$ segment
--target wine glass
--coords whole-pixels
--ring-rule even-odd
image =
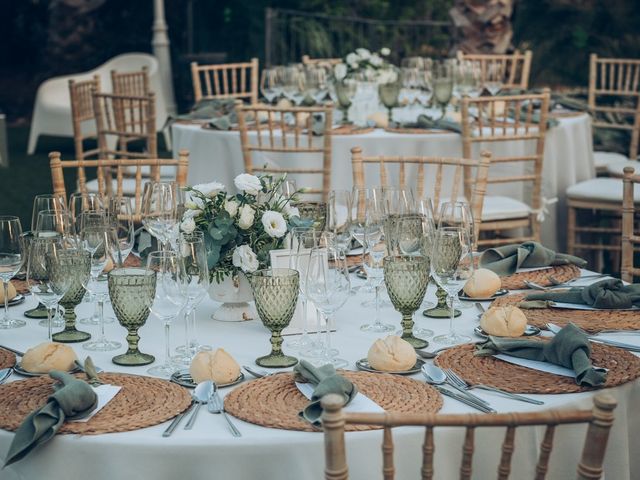
[[[323,231],[326,225],[327,209],[327,204],[324,202],[304,201],[306,202],[296,202],[291,204],[298,209],[300,219],[304,220],[308,220],[312,222],[312,229],[319,231]]]
[[[67,246],[72,247],[77,246],[77,238],[73,223],[73,219],[67,210],[44,210],[39,212],[34,232],[36,237],[49,237],[60,236]]]
[[[306,86],[305,83],[306,79],[303,71],[302,71],[295,65],[285,66],[283,72],[283,95],[296,105],[300,105],[304,99]]]
[[[4,294],[4,314],[0,323],[0,329],[9,329],[22,327],[26,325],[26,321],[19,319],[11,318],[8,313],[8,295],[9,283],[12,277],[16,275],[20,269],[24,260],[22,253],[21,241],[22,229],[19,218],[14,216],[3,216],[0,216],[0,278],[3,282]]]
[[[336,80],[334,84],[336,98],[337,98],[339,107],[342,112],[342,125],[348,125],[353,123],[349,121],[348,112],[356,93],[357,87],[357,82],[352,79],[344,79],[342,80]]]
[[[302,236],[308,232],[314,232],[313,227],[309,226],[303,227],[294,227],[291,231],[291,238],[289,262],[289,269],[298,271],[299,275],[299,294],[298,298],[301,304],[303,320],[303,332],[299,339],[287,341],[285,345],[290,348],[300,350],[310,348],[313,343],[309,337],[308,330],[307,305],[307,299],[305,293],[306,274],[308,266],[309,248],[305,245],[306,239]],[[320,331],[318,328],[318,336]]]
[[[288,326],[293,316],[296,306],[299,293],[299,272],[291,269],[276,269],[259,270],[253,273],[249,278],[255,301],[257,311],[262,322],[271,332],[271,337],[270,341],[272,349],[270,354],[256,359],[255,363],[260,366],[272,368],[282,368],[292,366],[298,362],[297,358],[283,354],[282,348],[283,339],[281,334],[282,330]]]
[[[424,69],[420,71],[420,75],[418,79],[418,84],[419,90],[417,96],[417,100],[422,106],[426,108],[429,104],[433,95],[433,65],[431,59],[426,59]]]
[[[65,198],[61,195],[57,194],[40,194],[35,196],[32,209],[31,228],[32,233],[36,231],[38,216],[39,212],[44,211],[62,211],[66,210]]]
[[[426,257],[430,258],[434,240],[436,229],[436,224],[432,201],[431,198],[427,197],[417,200],[416,205],[417,212],[423,217],[423,227],[424,233],[421,250],[421,254]],[[422,309],[430,309],[436,307],[435,303],[427,300],[426,295],[421,306]]]
[[[279,72],[277,67],[272,67],[263,69],[261,79],[260,89],[263,96],[269,104],[273,103],[282,93],[282,88],[280,82]]]
[[[97,339],[83,345],[84,349],[92,351],[109,351],[119,349],[122,343],[107,339],[104,328],[104,303],[108,297],[108,285],[106,276],[103,276],[103,272],[110,258],[110,254],[113,250],[111,232],[107,218],[103,216],[101,221],[91,222],[84,222],[80,233],[81,243],[84,249],[91,253],[91,266],[90,275],[83,284],[85,289],[97,303],[98,317],[100,328],[100,337]]]
[[[400,93],[400,102],[409,106],[413,105],[417,98],[419,87],[419,81],[420,71],[415,67],[406,67],[402,68],[400,78],[401,76],[402,87]]]
[[[26,279],[29,290],[34,296],[47,310],[48,340],[52,340],[53,320],[53,312],[57,310],[58,303],[67,291],[70,285],[71,277],[66,275],[52,275],[52,272],[61,271],[51,265],[59,261],[59,252],[64,249],[61,237],[41,238],[36,237],[31,240],[27,262]]]
[[[112,241],[108,242],[111,248],[111,255],[119,267],[122,267],[133,248],[135,239],[135,230],[134,226],[130,199],[121,197],[115,197],[110,199],[108,209],[108,217]]]
[[[176,239],[180,217],[179,207],[180,201],[179,188],[175,182],[148,182],[145,186],[143,193],[142,204],[142,222],[147,231],[158,240],[164,250],[168,249],[172,240]]]
[[[470,240],[467,230],[462,227],[457,227],[440,227],[436,233],[431,259],[431,273],[436,282],[445,290],[448,296],[450,311],[450,334],[433,337],[434,341],[448,345],[470,341],[470,337],[455,333],[453,320],[455,315],[454,306],[455,295],[462,289],[467,280],[473,275],[474,266]]]
[[[321,312],[325,315],[327,324],[323,354],[320,358],[319,364],[331,363],[336,368],[343,368],[349,365],[347,361],[333,355],[331,343],[331,329],[335,312],[343,306],[349,297],[351,288],[350,279],[345,257],[334,247],[329,246],[313,248],[310,253],[306,284],[306,293],[308,297]]]
[[[346,190],[330,190],[327,205],[327,214],[326,227],[328,231],[334,234],[335,238],[335,245],[345,256],[350,249],[351,239],[350,224],[351,194]]]
[[[87,193],[77,192],[70,195],[69,206],[69,211],[77,233],[79,234],[79,223],[78,221],[82,213],[90,211],[98,212],[105,211],[105,203],[103,197],[98,193]]]
[[[378,87],[378,92],[380,100],[387,109],[388,111],[388,121],[392,123],[392,116],[393,108],[398,105],[401,88],[401,78],[403,77],[398,76],[395,81],[381,84]]]
[[[497,95],[503,87],[504,75],[504,68],[502,64],[495,62],[489,62],[486,67],[484,82],[484,86],[492,96]]]
[[[446,108],[452,97],[454,81],[453,78],[450,65],[446,63],[437,63],[433,71],[433,94],[436,101],[440,106],[442,114],[441,118],[445,116]]]
[[[172,357],[175,362],[188,365],[199,350],[210,350],[211,347],[200,344],[197,337],[195,310],[207,294],[210,284],[210,279],[207,258],[207,253],[204,241],[204,235],[202,231],[197,230],[190,234],[183,233],[180,238],[179,245],[185,272],[183,289],[186,297],[186,302],[184,310],[185,328],[185,344],[183,348],[177,348],[179,355]]]
[[[184,264],[176,252],[168,251],[159,251],[150,253],[147,262],[147,269],[156,272],[156,280],[155,297],[150,308],[151,312],[163,322],[165,334],[165,354],[164,363],[146,370],[150,374],[167,378],[177,369],[170,357],[170,325],[185,304],[185,294],[184,289],[185,277]]]

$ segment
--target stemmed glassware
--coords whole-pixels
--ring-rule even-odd
[[[306,89],[305,94],[311,97],[317,104],[321,104],[324,100],[328,92],[327,77],[327,72],[324,68],[315,66],[306,66],[305,71],[305,83]]]
[[[304,101],[306,87],[305,83],[306,79],[303,71],[296,65],[290,65],[283,68],[283,95],[296,105],[300,105]]]
[[[186,303],[184,308],[185,330],[185,345],[176,349],[180,354],[172,358],[176,363],[189,364],[198,351],[202,349],[207,349],[211,347],[200,345],[197,338],[195,309],[200,304],[207,294],[210,283],[209,271],[207,261],[207,253],[205,245],[203,232],[197,230],[190,234],[183,233],[179,241],[179,250],[181,254],[185,272],[183,286],[186,298]]]
[[[51,237],[58,236],[62,238],[69,247],[77,246],[77,236],[73,224],[73,219],[67,210],[44,210],[39,212],[34,232],[36,237]]]
[[[16,275],[22,266],[24,260],[22,252],[21,240],[22,230],[19,218],[14,216],[0,216],[0,278],[3,282],[4,294],[4,313],[0,322],[0,329],[9,329],[22,327],[26,325],[25,321],[20,319],[10,318],[8,311],[8,293],[9,283],[12,277]]]
[[[135,239],[135,232],[130,199],[121,197],[115,197],[110,199],[107,213],[109,222],[111,238],[109,244],[111,248],[111,256],[118,266],[122,267],[133,248]]]
[[[59,254],[64,248],[61,237],[45,238],[35,238],[31,240],[27,262],[26,279],[29,290],[34,296],[47,310],[48,339],[52,340],[53,320],[53,312],[57,310],[58,303],[67,291],[70,285],[71,277],[66,275],[55,275],[54,272],[62,271],[52,264],[59,262]]]
[[[273,103],[282,93],[282,80],[281,67],[272,67],[263,69],[261,78],[260,91],[269,104]]]
[[[434,341],[449,345],[466,342],[471,339],[466,336],[457,334],[454,329],[454,303],[456,295],[472,275],[474,270],[473,256],[468,231],[459,226],[457,227],[440,227],[436,233],[431,260],[431,273],[436,282],[447,292],[450,311],[450,334],[433,337]]]
[[[180,197],[179,188],[175,182],[148,182],[145,186],[142,201],[142,223],[152,236],[156,237],[164,250],[168,249],[177,239],[178,229],[181,214],[180,209]]]
[[[74,223],[77,235],[79,232],[79,224],[78,220],[83,213],[91,211],[96,212],[104,212],[106,207],[104,200],[100,194],[96,193],[87,193],[77,192],[70,195],[69,206],[69,212]]]
[[[147,268],[156,272],[156,280],[155,297],[149,309],[164,323],[165,339],[165,356],[163,364],[148,369],[149,374],[169,378],[176,369],[176,365],[172,361],[170,355],[170,328],[171,324],[185,304],[185,275],[184,264],[178,253],[170,251],[158,251],[150,253],[147,262]]]
[[[484,86],[493,97],[498,94],[502,88],[504,79],[504,67],[500,63],[494,62],[489,62],[486,67],[484,82]]]
[[[433,75],[433,94],[436,101],[441,106],[442,115],[441,119],[446,113],[446,108],[452,96],[453,91],[454,81],[451,70],[451,66],[445,62],[439,63],[434,66]]]
[[[36,231],[38,215],[41,211],[66,211],[65,199],[63,196],[56,194],[40,194],[35,196],[32,210],[31,229],[32,233]]]
[[[335,93],[340,109],[342,112],[342,124],[347,125],[352,124],[349,120],[348,113],[356,94],[357,86],[357,82],[352,79],[343,79],[341,80],[336,80],[334,84]]]
[[[147,365],[155,361],[155,356],[143,353],[138,348],[139,339],[138,330],[145,324],[150,312],[150,307],[155,298],[156,276],[154,271],[144,268],[117,268],[108,273],[108,282],[109,294],[115,315],[121,325],[127,329],[127,336],[128,348],[126,353],[115,356],[112,360],[116,365],[131,366]]]
[[[333,353],[331,342],[331,329],[335,312],[343,306],[349,297],[351,288],[350,279],[345,257],[336,248],[328,246],[313,248],[310,254],[306,285],[306,293],[308,297],[321,312],[325,315],[327,324],[326,329],[326,334],[323,352],[318,363],[320,364],[331,363],[337,368],[343,368],[349,365],[347,361],[336,356],[339,352]]]
[[[345,255],[349,252],[351,241],[350,222],[351,200],[351,193],[345,190],[330,190],[327,205],[327,211],[326,230],[334,234],[335,238],[335,246]]]
[[[248,277],[253,291],[257,311],[262,322],[271,332],[271,343],[272,349],[270,354],[256,359],[256,364],[267,368],[282,368],[292,366],[298,362],[297,358],[283,354],[282,348],[283,339],[281,334],[282,330],[288,326],[293,316],[296,307],[299,290],[299,272],[291,269],[267,269],[258,271]]]
[[[301,304],[303,320],[303,334],[297,339],[288,341],[284,344],[289,348],[300,350],[308,349],[313,343],[308,334],[307,299],[305,294],[306,274],[308,268],[309,250],[310,246],[306,245],[307,240],[305,233],[314,233],[313,227],[308,227],[294,227],[291,232],[291,240],[289,262],[289,269],[298,271],[299,275],[299,294],[298,298]],[[311,237],[315,242],[315,238]]]
[[[399,98],[401,91],[401,84],[403,77],[399,74],[395,81],[380,84],[378,88],[378,92],[380,100],[387,109],[388,111],[388,121],[391,122],[393,118],[393,108],[398,105]]]

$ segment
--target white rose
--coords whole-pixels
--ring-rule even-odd
[[[187,209],[183,214],[182,220],[192,219],[199,215],[203,211],[199,209]]]
[[[337,80],[341,80],[345,78],[347,74],[347,66],[343,63],[341,63],[334,66],[334,73],[335,77]]]
[[[262,188],[259,178],[253,175],[244,173],[239,175],[234,179],[234,183],[237,189],[246,193],[254,195],[257,195]]]
[[[243,272],[248,273],[252,273],[256,271],[259,267],[259,263],[256,254],[252,250],[249,245],[242,245],[235,248],[232,257],[232,262],[234,266],[240,268]]]
[[[250,228],[253,225],[254,221],[255,212],[252,207],[248,205],[243,205],[245,206],[240,207],[240,216],[238,221],[238,225],[241,229],[246,230]]]
[[[383,63],[383,59],[376,54],[373,54],[369,60],[369,61],[371,64],[372,65],[378,67],[382,65]]]
[[[196,226],[196,224],[193,218],[187,218],[181,222],[180,228],[184,233],[191,234],[195,230]]]
[[[286,234],[287,230],[287,224],[284,218],[281,213],[274,211],[266,211],[262,216],[261,220],[265,230],[267,234],[273,238],[281,238]]]
[[[231,217],[235,216],[238,210],[239,206],[237,200],[233,199],[227,199],[224,205],[224,209],[228,212]]]
[[[390,55],[390,49],[386,47],[384,47],[380,49],[380,53],[382,56],[386,56]]]
[[[225,189],[225,185],[219,182],[213,182],[203,184],[193,185],[192,189],[200,192],[206,197],[211,198],[215,197],[219,192]]]
[[[357,48],[355,51],[358,56],[363,60],[367,60],[371,57],[371,53],[368,49],[362,48]]]
[[[358,55],[355,53],[349,53],[346,57],[346,63],[350,64],[354,64],[355,62],[356,66],[360,59]]]
[[[204,209],[205,203],[203,199],[196,195],[192,192],[186,192],[185,208],[193,210],[200,210]]]
[[[349,65],[351,68],[355,70],[359,68],[359,63],[357,62],[350,62]]]
[[[292,206],[290,202],[287,202],[284,207],[284,213],[289,217],[300,216],[299,209],[296,207]]]

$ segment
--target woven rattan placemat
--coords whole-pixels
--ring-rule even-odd
[[[372,127],[359,127],[355,125],[342,125],[331,130],[331,135],[349,135],[366,134],[371,132],[375,129]]]
[[[298,417],[298,412],[306,406],[308,401],[296,387],[292,374],[279,374],[248,382],[238,387],[225,397],[225,409],[234,416],[245,421],[267,427],[293,430],[314,431],[313,427]],[[409,378],[387,374],[344,371],[340,373],[356,384],[360,391],[374,401],[388,412],[435,413],[442,407],[442,397],[433,387]],[[351,431],[381,428],[365,425],[347,425],[346,430]]]
[[[540,328],[545,328],[545,324],[550,322],[562,327],[571,322],[590,333],[597,333],[603,330],[638,330],[640,326],[640,313],[636,310],[574,310],[562,308],[542,308],[540,309],[522,309],[529,324],[534,325]],[[517,304],[525,299],[527,294],[513,294],[494,300],[491,306],[510,305]]]
[[[9,368],[14,366],[16,362],[16,356],[13,352],[0,348],[0,369]]]
[[[159,424],[175,416],[186,409],[191,404],[191,398],[186,389],[168,381],[148,377],[115,373],[101,373],[100,378],[103,382],[123,387],[108,404],[87,422],[68,422],[60,428],[60,433],[88,435],[131,431]],[[52,392],[53,380],[47,376],[43,376],[13,382],[0,386],[0,428],[13,431],[17,429],[26,415],[45,404],[47,398]]]
[[[435,361],[441,368],[451,368],[470,384],[484,384],[500,388],[513,393],[546,394],[575,393],[592,389],[575,384],[575,379],[535,370],[513,364],[490,357],[474,357],[474,345],[463,345],[443,351]],[[604,388],[613,387],[630,381],[640,376],[640,358],[624,350],[599,344],[591,343],[592,351],[591,358],[592,364],[609,369],[606,382]]]
[[[438,129],[413,128],[406,128],[386,127],[385,131],[392,133],[407,134],[431,134],[452,133],[456,133],[450,131]]]
[[[526,289],[525,281],[533,282],[543,286],[551,286],[553,284],[549,278],[551,276],[558,282],[564,282],[581,276],[580,270],[576,265],[569,265],[559,265],[544,269],[525,272],[520,272],[507,276],[501,277],[502,287],[509,290]]]
[[[585,114],[585,112],[573,111],[570,112],[566,111],[553,111],[549,112],[549,117],[554,118],[566,118],[577,117],[581,116]]]
[[[25,294],[30,292],[28,285],[26,281],[27,280],[22,280],[12,279],[11,282],[16,290],[17,294]]]

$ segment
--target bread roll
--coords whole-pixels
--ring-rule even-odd
[[[240,374],[240,367],[230,354],[228,354],[224,349],[220,348],[214,352],[208,351],[199,352],[193,359],[190,366],[190,373],[194,382],[198,383],[209,380],[212,380],[217,383],[229,383],[237,379]]]
[[[472,298],[488,298],[495,294],[501,287],[501,280],[499,276],[491,270],[481,268],[476,270],[466,283],[463,289],[466,295]]]
[[[505,337],[520,337],[524,332],[527,325],[527,320],[525,314],[517,306],[502,306],[490,308],[481,316],[480,325],[486,334]]]
[[[17,292],[14,286],[11,282],[9,282],[8,289],[8,299],[9,301],[16,297],[17,293]],[[4,304],[4,286],[0,284],[0,304]]]
[[[367,121],[372,121],[375,125],[375,126],[380,128],[384,128],[388,127],[388,116],[386,113],[382,112],[375,112],[371,114],[367,117]]]
[[[415,365],[417,357],[416,353],[413,347],[406,341],[397,336],[389,336],[376,340],[369,350],[367,358],[370,366],[376,370],[385,371],[405,371],[410,369]]]
[[[27,350],[21,361],[21,365],[24,370],[34,373],[48,373],[53,370],[70,371],[75,367],[74,363],[77,357],[74,351],[70,346],[61,343],[45,342]]]

